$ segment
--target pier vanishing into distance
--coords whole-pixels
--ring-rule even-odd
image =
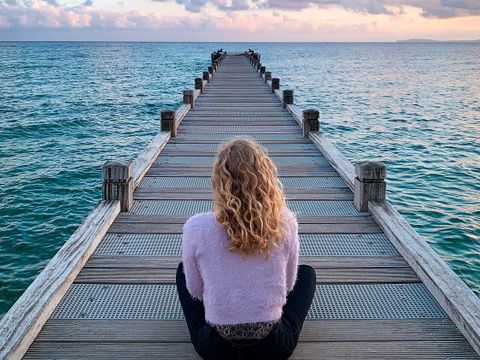
[[[195,89],[183,91],[183,104],[178,110],[162,111],[159,133],[134,161],[109,161],[104,166],[103,200],[95,208],[0,322],[0,359],[198,359],[190,340],[175,288],[175,271],[181,257],[181,236],[183,223],[193,214],[210,210],[213,204],[210,178],[216,149],[221,142],[236,135],[249,135],[265,146],[278,168],[290,208],[298,216],[300,239],[300,262],[312,265],[317,272],[317,291],[292,359],[478,359],[480,351],[480,300],[385,199],[385,167],[382,163],[366,161],[351,164],[322,133],[318,110],[300,110],[294,103],[293,91],[280,89],[280,81],[262,65],[260,55],[252,50],[229,54],[219,50],[211,54],[212,66],[195,81]]]

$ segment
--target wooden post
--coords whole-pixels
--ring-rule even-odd
[[[274,91],[280,89],[280,79],[278,78],[272,78],[272,93],[276,92]]]
[[[356,176],[354,180],[354,204],[358,211],[364,212],[368,212],[368,201],[377,202],[384,202],[386,198],[386,185],[385,181],[386,173],[386,166],[383,162],[367,161],[360,161],[355,163],[355,172]]]
[[[162,111],[161,112],[161,131],[170,131],[171,133],[171,137],[175,137],[177,132],[176,121],[176,112],[173,110],[164,110]]]
[[[266,70],[266,67],[265,66],[261,66],[260,69],[260,73],[261,75],[265,74]]]
[[[272,76],[270,71],[266,71],[265,74],[265,82],[270,81],[272,80]]]
[[[213,75],[213,66],[209,66],[208,69],[209,74]]]
[[[308,138],[310,132],[313,131],[319,131],[319,111],[314,109],[308,109],[303,111],[303,118],[302,122],[303,134],[304,138]]]
[[[190,105],[193,110],[194,106],[194,91],[190,89],[186,90],[183,90],[183,103],[186,104],[190,104]]]
[[[284,90],[283,93],[283,108],[286,108],[290,103],[290,105],[293,104],[293,90]]]
[[[201,93],[203,93],[203,79],[201,78],[195,78],[195,89],[200,90]]]
[[[259,71],[261,67],[262,66],[260,61],[257,61],[256,68],[257,71]]]
[[[203,73],[203,80],[209,81],[210,78],[209,73],[210,72],[206,71],[204,72]]]
[[[128,212],[131,208],[133,204],[133,193],[132,168],[130,161],[106,161],[103,167],[103,181],[102,198],[106,201],[114,201],[119,200],[120,202],[122,212]]]

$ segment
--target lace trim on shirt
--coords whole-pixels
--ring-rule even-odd
[[[277,320],[273,321],[265,322],[247,323],[231,325],[213,325],[219,334],[223,337],[228,340],[234,340],[261,339],[266,337],[280,321]]]

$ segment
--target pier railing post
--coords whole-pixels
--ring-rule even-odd
[[[271,81],[272,80],[272,76],[270,71],[266,71],[265,74],[265,82]]]
[[[203,80],[208,81],[209,81],[210,77],[209,73],[210,72],[207,71],[203,72]]]
[[[310,132],[313,131],[319,131],[319,111],[314,109],[308,109],[303,111],[302,129],[304,138],[308,138]]]
[[[106,161],[103,167],[103,179],[102,198],[106,201],[120,201],[122,212],[128,212],[131,208],[133,204],[133,193],[132,166],[130,161]]]
[[[195,78],[195,89],[200,90],[201,93],[203,93],[203,88],[204,90],[203,83],[203,79],[201,78]]]
[[[212,67],[214,66],[209,66],[208,69],[209,74],[213,75],[214,68]]]
[[[283,107],[284,109],[289,105],[293,104],[293,90],[284,90],[283,93]]]
[[[384,202],[386,198],[386,185],[385,181],[386,173],[386,166],[383,162],[367,161],[360,161],[355,163],[355,174],[356,176],[354,180],[354,204],[357,210],[363,212],[368,212],[368,201],[377,202]]]
[[[265,74],[266,70],[266,67],[265,66],[261,66],[260,69],[260,73],[261,75]]]
[[[261,65],[262,66],[260,61],[257,61],[256,68],[257,72],[258,71],[261,69]]]
[[[177,132],[176,116],[176,112],[173,110],[164,110],[162,111],[161,112],[161,131],[170,131],[171,133],[171,137],[175,137]]]
[[[272,78],[272,93],[276,92],[275,91],[275,90],[279,90],[280,88],[280,79],[278,78]]]
[[[194,91],[190,89],[186,90],[183,90],[183,104],[189,104],[193,110],[194,106]]]

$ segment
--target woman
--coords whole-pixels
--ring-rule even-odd
[[[299,249],[298,226],[295,215],[286,208],[285,199],[281,185],[277,177],[277,170],[264,149],[250,138],[235,138],[220,146],[212,173],[212,184],[214,195],[214,207],[213,211],[192,216],[183,226],[183,263],[179,264],[176,278],[178,293],[190,334],[191,340],[197,353],[205,359],[287,359],[295,349],[302,326],[313,298],[316,280],[314,270],[305,264],[298,267],[298,253]]]

